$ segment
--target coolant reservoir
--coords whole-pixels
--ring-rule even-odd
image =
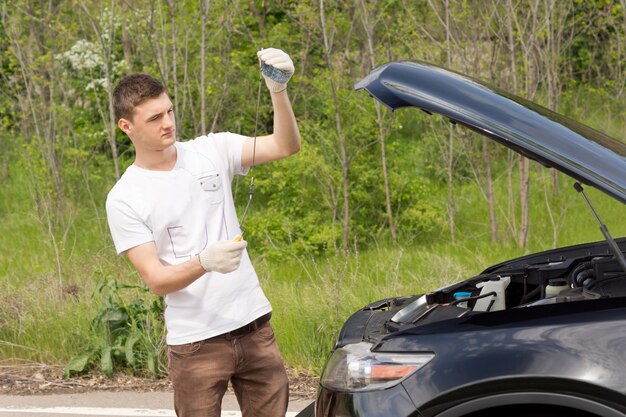
[[[503,310],[506,308],[505,301],[505,291],[510,282],[511,278],[509,277],[500,277],[499,279],[487,281],[476,284],[476,288],[482,288],[480,294],[481,295],[487,294],[491,292],[496,292],[495,297],[494,295],[478,299],[474,306],[473,311],[494,311]]]
[[[557,278],[555,279],[550,279],[545,289],[545,297],[547,298],[557,296],[561,292],[569,288],[568,284],[567,279],[563,278]]]

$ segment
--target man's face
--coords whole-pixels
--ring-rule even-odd
[[[175,134],[176,127],[172,103],[166,93],[162,93],[161,95],[153,99],[149,99],[138,105],[134,109],[132,121],[123,118],[119,120],[118,125],[129,137],[133,143],[137,151],[159,151],[167,148],[175,142],[176,135]]]

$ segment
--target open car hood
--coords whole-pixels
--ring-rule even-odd
[[[419,62],[392,62],[377,68],[355,85],[355,89],[365,89],[375,98],[392,109],[404,107],[417,107],[427,112],[440,114],[506,146],[517,152],[546,166],[554,168],[584,183],[599,189],[626,204],[626,145],[591,128],[536,104],[472,78],[433,65]]]

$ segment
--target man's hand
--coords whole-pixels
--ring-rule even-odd
[[[281,92],[287,88],[287,83],[293,74],[295,69],[292,61],[288,54],[279,49],[273,48],[268,48],[258,51],[257,55],[261,63],[262,74],[269,90],[274,93]]]
[[[239,266],[243,251],[247,247],[247,242],[243,240],[239,241],[219,241],[214,243],[209,246],[199,254],[200,263],[203,269],[208,272],[214,271],[221,273],[228,273],[236,270]]]

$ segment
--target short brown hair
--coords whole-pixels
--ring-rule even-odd
[[[116,121],[118,121],[122,118],[132,121],[134,107],[149,99],[159,97],[165,90],[164,85],[158,80],[147,74],[137,73],[125,76],[119,81],[113,92],[113,104]]]

